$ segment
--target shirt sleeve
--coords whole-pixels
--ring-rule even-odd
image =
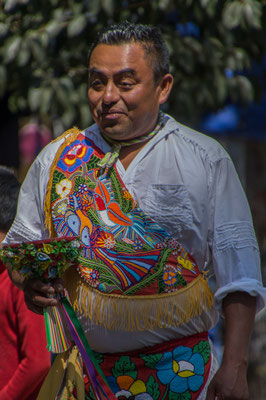
[[[44,155],[41,154],[34,162],[31,166],[22,185],[19,196],[16,217],[13,224],[4,240],[3,244],[7,244],[25,241],[29,241],[46,239],[50,236],[48,230],[45,228],[44,203],[47,185],[49,177],[49,171],[51,163],[50,158],[52,157],[47,157],[48,151],[45,151]]]
[[[237,291],[243,291],[257,297],[257,312],[265,306],[266,291],[262,284],[261,273],[259,248],[255,235],[251,214],[247,199],[240,182],[234,166],[230,158],[225,157],[215,162],[212,166],[212,171],[213,181],[211,190],[210,203],[212,211],[210,236],[211,240],[210,247],[212,248],[213,264],[216,282],[216,290],[214,296],[214,306],[221,311],[222,300],[227,294]]]

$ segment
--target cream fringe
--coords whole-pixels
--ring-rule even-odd
[[[74,309],[84,316],[89,318],[93,323],[101,325],[110,330],[117,330],[121,329],[127,331],[143,330],[181,325],[188,322],[192,318],[201,314],[203,310],[211,308],[213,303],[213,295],[210,289],[205,275],[200,275],[191,283],[185,288],[181,289],[177,292],[151,295],[141,295],[127,296],[112,294],[106,294],[92,288],[72,269],[71,274],[71,278],[66,279],[67,287]]]
[[[49,175],[49,179],[47,187],[45,199],[44,204],[45,222],[45,226],[49,231],[50,237],[57,237],[52,223],[51,200],[51,192],[52,188],[54,171],[61,155],[66,146],[73,142],[77,137],[80,133],[80,129],[73,127],[64,133],[52,142],[55,142],[63,138],[64,138],[64,141],[59,148],[56,154],[52,164],[50,168]]]

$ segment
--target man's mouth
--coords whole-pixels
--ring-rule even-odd
[[[100,117],[106,119],[116,119],[120,117],[120,116],[126,114],[122,111],[118,110],[113,110],[106,112],[102,112],[100,113]]]

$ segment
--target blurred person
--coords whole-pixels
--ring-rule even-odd
[[[32,165],[22,186],[17,217],[4,243],[11,243],[26,240],[42,240],[50,237],[79,236],[81,241],[79,265],[67,271],[62,282],[58,281],[53,287],[36,280],[23,281],[22,277],[12,277],[13,281],[24,290],[28,307],[37,313],[42,313],[44,307],[59,305],[58,301],[48,296],[63,292],[63,285],[67,288],[89,343],[97,355],[101,367],[116,398],[155,399],[248,399],[248,387],[246,378],[248,347],[256,310],[263,308],[265,303],[265,290],[262,285],[259,253],[248,203],[231,160],[220,144],[214,140],[181,124],[159,110],[161,105],[166,102],[172,89],[173,78],[169,71],[169,54],[160,32],[154,27],[124,22],[101,31],[89,52],[89,82],[88,93],[89,105],[95,124],[85,130],[71,129],[46,147]],[[208,333],[218,320],[219,313],[224,316],[226,326],[223,358],[219,368]],[[74,353],[72,348],[64,357],[70,360]]]
[[[3,264],[0,262],[0,294],[1,298],[0,305],[0,352],[1,356],[0,369],[0,400],[35,400],[41,385],[50,367],[50,356],[46,346],[46,342],[45,329],[43,317],[31,312],[25,304],[23,292],[12,283]],[[7,168],[0,166],[0,246],[15,217],[20,185],[16,177],[12,171]]]
[[[19,152],[20,164],[19,173],[20,181],[23,180],[31,164],[42,149],[50,142],[52,138],[52,134],[50,130],[44,125],[40,125],[36,120],[31,120],[26,123],[20,128],[18,133],[19,145]]]

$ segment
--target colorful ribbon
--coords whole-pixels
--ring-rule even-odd
[[[72,306],[66,297],[61,297],[61,307],[64,314],[65,318],[67,324],[74,341],[78,348],[82,357],[91,385],[93,391],[96,398],[100,400],[104,399],[113,400],[117,400],[115,396],[111,390],[103,373],[89,345],[81,325]]]
[[[60,353],[64,352],[69,349],[71,344],[66,335],[60,313],[56,306],[52,306],[44,309],[44,315],[46,332],[47,342],[47,348],[49,352],[56,353]]]

